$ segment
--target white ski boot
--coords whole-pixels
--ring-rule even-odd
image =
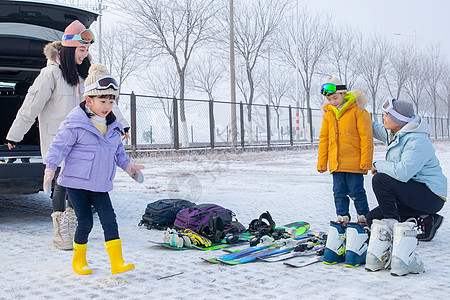
[[[391,272],[390,270],[391,275],[402,276],[411,273],[416,274],[424,272],[424,264],[414,251],[417,245],[417,238],[416,224],[412,222],[404,222],[394,224],[394,230],[393,234],[394,236],[392,253]]]
[[[169,229],[168,227],[164,233],[164,243],[169,244],[170,244],[171,238],[172,240],[171,234],[177,234],[177,231],[169,227]]]
[[[366,255],[368,247],[368,241],[369,237],[366,231],[360,224],[356,223],[348,223],[346,233],[346,243],[345,266],[348,267],[356,267],[361,264],[365,264],[366,260]]]
[[[391,259],[391,254],[393,238],[393,230],[394,224],[398,222],[397,220],[393,219],[388,219],[378,220],[374,219],[371,227],[371,231],[367,253],[365,269],[369,271],[378,271],[384,268],[388,269]]]
[[[323,263],[330,265],[345,261],[345,239],[346,235],[345,232],[346,226],[342,223],[338,222],[330,221],[330,225],[327,238],[326,247],[324,252]]]
[[[170,228],[167,228],[164,234],[164,243],[168,244],[173,247],[179,248],[186,247],[188,248],[192,246],[192,242],[188,236],[184,236],[178,232],[174,229]]]

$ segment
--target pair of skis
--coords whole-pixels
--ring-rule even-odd
[[[315,263],[322,262],[323,260],[323,256],[315,256],[313,257],[312,257],[295,262],[285,262],[283,263],[284,265],[296,268],[299,268],[307,266]]]
[[[308,256],[308,259],[296,263],[298,267],[320,261],[320,257],[323,255],[323,251],[325,247],[325,239],[318,238],[317,235],[304,234],[295,240],[289,239],[275,241],[267,237],[259,244],[257,246],[244,248],[215,258],[200,258],[203,260],[210,263],[222,263],[230,265],[242,264],[258,260],[269,262],[277,262],[300,256],[304,257]],[[293,267],[294,263],[285,263]]]
[[[315,244],[310,246],[302,251],[301,252],[295,251],[295,247],[299,245],[307,245],[312,243],[310,242],[306,242],[287,240],[281,240],[277,241],[269,241],[253,247],[250,247],[234,252],[214,258],[200,258],[205,261],[212,263],[222,263],[230,265],[234,265],[252,262],[258,260],[269,262],[274,262],[283,261],[292,258],[302,256],[313,256],[320,255],[320,251],[324,249],[324,245]],[[303,237],[307,240],[310,236]],[[294,244],[299,243],[301,244]]]
[[[269,248],[273,247],[279,251],[281,250],[277,249],[286,244],[285,240],[279,240],[275,241],[272,237],[264,236],[260,238],[258,245],[251,247],[247,247],[233,251],[231,253],[215,258],[208,259],[204,258],[200,258],[205,261],[213,263],[218,263],[220,262],[232,264],[237,264],[249,262],[254,260],[256,254]],[[309,230],[310,226],[309,222],[300,221],[298,222],[290,223],[285,225],[281,227],[277,227],[278,232],[282,231],[288,233],[292,239],[303,239],[308,237],[305,233]]]
[[[223,263],[233,265],[237,264],[241,264],[263,259],[267,257],[275,257],[279,255],[285,254],[293,250],[293,240],[284,240],[280,241],[271,248],[267,248],[267,250],[263,249],[261,251],[257,251],[251,254],[240,257],[236,259],[228,260],[223,260],[217,259]]]
[[[311,254],[295,255],[291,255],[290,254],[288,258],[281,256],[282,258],[275,257],[277,256],[267,258],[258,256],[256,258],[252,256],[243,257],[237,260],[225,262],[223,260],[213,259],[215,258],[209,259],[201,258],[201,259],[210,263],[219,263],[221,262],[230,265],[240,264],[257,260],[267,261],[270,262],[286,260],[292,258],[297,257],[301,257],[301,260],[295,261],[283,262],[284,265],[296,268],[300,268],[319,262],[323,262],[323,255],[318,255],[315,253],[309,253]],[[291,253],[286,253],[289,254]]]
[[[300,251],[295,251],[293,248],[291,251],[284,253],[276,254],[278,253],[272,254],[268,254],[255,257],[259,260],[267,262],[278,262],[287,260],[292,258],[299,257],[304,257],[319,256],[323,255],[323,250],[325,246],[321,244],[319,244],[312,246],[311,249]]]
[[[325,248],[325,241],[316,243],[310,248],[306,250],[300,251],[293,251],[279,255],[272,256],[266,257],[256,257],[260,260],[267,262],[277,262],[284,261],[289,260],[289,261],[287,262],[283,262],[283,264],[292,267],[299,268],[303,267],[319,262],[323,262],[323,255]],[[290,260],[289,259],[294,258],[302,258],[299,260]]]

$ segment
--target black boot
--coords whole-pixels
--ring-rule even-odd
[[[431,241],[434,237],[437,231],[441,225],[444,219],[444,217],[435,213],[424,218],[417,218],[419,231],[422,231],[417,235],[417,239],[420,241]]]

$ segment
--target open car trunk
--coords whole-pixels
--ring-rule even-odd
[[[0,193],[30,193],[37,192],[42,189],[42,184],[44,168],[41,157],[39,141],[39,126],[37,119],[24,138],[13,150],[8,150],[6,144],[6,136],[15,117],[24,100],[27,91],[41,70],[46,64],[46,59],[43,53],[44,46],[49,42],[61,39],[65,27],[77,19],[88,28],[97,18],[98,14],[87,10],[61,4],[45,3],[38,1],[0,1]]]

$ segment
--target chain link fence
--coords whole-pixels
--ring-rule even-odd
[[[233,104],[229,102],[188,99],[181,100],[173,98],[141,95],[137,95],[133,94],[120,94],[118,105],[124,116],[129,122],[131,126],[131,137],[124,141],[126,148],[133,150],[196,148],[279,146],[290,146],[317,143],[322,121],[322,113],[320,109],[310,109],[287,106],[278,106],[258,104],[248,105],[244,103]],[[437,118],[425,117],[426,121],[431,125],[433,130],[430,138],[439,139],[450,139],[449,125],[449,118]],[[374,118],[380,122],[383,116],[377,113]],[[313,122],[309,122],[309,112]],[[231,120],[235,113],[235,123]]]

